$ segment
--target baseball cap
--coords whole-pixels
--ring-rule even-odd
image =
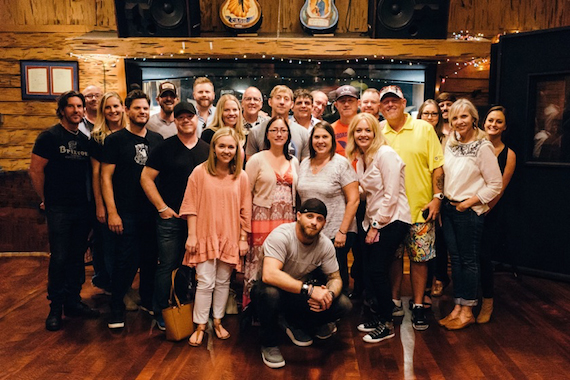
[[[404,100],[404,96],[400,87],[393,85],[383,87],[380,91],[380,100],[383,100],[385,96],[390,95],[396,96],[397,97]]]
[[[159,86],[159,97],[163,96],[166,92],[172,92],[176,97],[177,95],[176,86],[171,82],[162,82]]]
[[[193,104],[183,101],[175,105],[174,110],[173,108],[174,117],[178,117],[179,116],[183,113],[190,113],[194,115],[198,114],[197,113],[195,108]]]
[[[338,99],[343,96],[348,96],[353,97],[357,99],[359,99],[359,91],[354,87],[350,85],[344,85],[336,89],[335,94],[336,94],[336,98],[334,99]]]
[[[316,213],[322,215],[326,218],[327,214],[327,210],[326,205],[320,200],[315,198],[311,198],[304,201],[298,211],[303,214],[306,213],[313,212],[311,213]]]

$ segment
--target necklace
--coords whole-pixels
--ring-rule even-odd
[[[324,161],[319,164],[313,164],[314,160],[313,158],[311,161],[311,170],[313,174],[318,174],[323,167],[330,161],[330,157],[327,157]]]

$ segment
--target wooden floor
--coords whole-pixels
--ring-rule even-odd
[[[365,344],[356,328],[361,316],[361,306],[357,302],[350,317],[340,322],[338,333],[327,341],[317,341],[309,348],[296,347],[283,335],[281,349],[287,363],[284,368],[276,370],[268,369],[261,361],[256,328],[252,326],[246,334],[239,334],[237,316],[228,316],[225,323],[232,336],[228,341],[208,338],[204,345],[198,348],[190,347],[186,341],[175,343],[166,341],[163,334],[155,328],[151,330],[151,318],[143,312],[129,312],[125,331],[115,332],[105,327],[108,310],[106,296],[98,295],[87,281],[82,294],[86,302],[98,307],[105,314],[97,320],[66,319],[63,330],[49,333],[43,326],[47,314],[46,285],[48,257],[0,257],[0,264],[0,362],[0,379],[229,379],[375,379],[570,379],[570,285],[526,276],[517,281],[507,273],[497,273],[496,278],[496,307],[490,324],[472,326],[462,331],[448,332],[434,322],[453,307],[448,288],[442,298],[434,300],[431,326],[425,332],[415,332],[411,326],[409,310],[397,328],[395,338],[378,344]]]

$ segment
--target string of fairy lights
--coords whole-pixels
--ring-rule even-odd
[[[477,70],[489,70],[490,61],[489,57],[472,57],[465,61],[458,61],[449,59],[439,60],[407,60],[375,54],[370,56],[346,59],[322,59],[282,57],[263,54],[253,56],[245,54],[232,57],[218,57],[190,55],[186,49],[186,42],[181,42],[181,49],[174,52],[140,55],[88,54],[70,52],[69,56],[75,58],[79,61],[88,62],[97,66],[101,65],[105,71],[117,67],[121,60],[143,61],[173,59],[197,62],[219,61],[250,62],[254,60],[264,60],[270,62],[278,62],[291,65],[300,65],[310,63],[320,66],[329,62],[339,63],[344,62],[349,65],[366,63],[375,64],[396,64],[412,66],[417,65],[424,65],[428,63],[436,63],[440,65],[447,65],[448,74],[440,76],[441,84],[445,82],[451,76],[459,76],[462,71],[468,68],[473,68]],[[482,33],[472,34],[468,31],[452,32],[452,38],[456,40],[469,41],[480,41],[486,39]],[[366,75],[355,75],[354,77],[340,78],[328,78],[324,76],[317,76],[316,80],[326,81],[336,79],[340,81],[366,80],[371,81],[385,82],[384,79],[371,78]],[[269,78],[280,79],[285,81],[306,83],[305,79],[288,78],[280,75],[267,76],[253,74],[244,77],[249,79],[257,80]],[[228,79],[228,76],[219,76],[219,79]],[[500,35],[494,37],[494,40],[498,40]],[[240,76],[241,80],[244,76]]]

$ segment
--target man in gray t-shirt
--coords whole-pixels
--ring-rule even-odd
[[[336,332],[336,321],[350,311],[352,307],[350,300],[341,293],[342,285],[334,247],[331,240],[320,234],[326,222],[327,209],[323,202],[314,198],[304,201],[297,213],[297,222],[281,225],[269,234],[263,245],[264,253],[261,281],[252,289],[253,299],[257,306],[259,321],[261,326],[260,335],[262,346],[262,357],[265,364],[271,368],[280,368],[286,364],[278,348],[279,328],[280,323],[294,344],[301,346],[308,346],[312,344],[312,334],[320,339],[326,339]],[[319,285],[314,277],[316,272],[324,274],[325,284]]]

